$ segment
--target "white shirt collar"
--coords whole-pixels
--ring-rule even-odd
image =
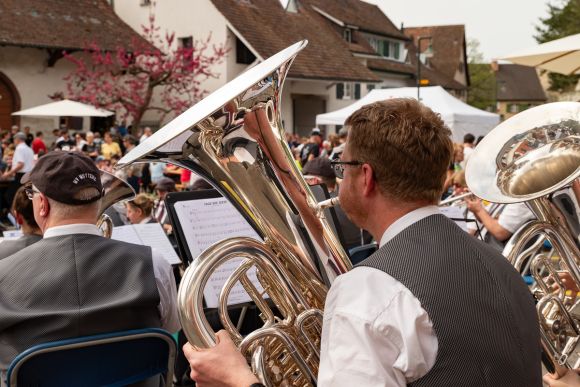
[[[71,224],[69,225],[57,226],[48,228],[44,233],[43,238],[47,238],[67,235],[74,234],[88,234],[101,236],[101,232],[97,226],[93,224]]]
[[[380,248],[392,239],[402,231],[408,227],[424,218],[436,214],[440,214],[439,207],[432,205],[428,205],[430,206],[421,207],[414,210],[406,214],[398,219],[387,228],[384,233],[380,241]]]
[[[150,216],[148,217],[147,217],[143,219],[138,223],[140,224],[144,224],[149,223],[152,219],[152,217]]]

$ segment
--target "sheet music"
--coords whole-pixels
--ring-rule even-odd
[[[186,241],[191,253],[192,257],[197,257],[206,249],[213,244],[224,239],[235,237],[250,237],[258,240],[262,239],[227,199],[220,197],[176,202],[174,207],[185,236]],[[204,291],[204,295],[207,307],[212,308],[217,307],[219,294],[225,282],[233,271],[239,266],[243,259],[241,258],[226,263],[219,267],[210,278]],[[228,305],[240,304],[251,300],[241,285],[237,283],[232,290],[228,301]],[[248,271],[248,277],[259,291],[263,290],[256,277],[255,269]]]
[[[439,207],[441,213],[447,217],[451,219],[460,227],[466,232],[468,231],[467,226],[467,221],[456,220],[459,219],[464,219],[465,217],[463,212],[465,208],[458,206],[446,206],[444,207]]]
[[[173,248],[162,227],[159,223],[149,223],[145,224],[139,224],[120,226],[114,227],[111,238],[113,239],[127,242],[151,247],[159,251],[171,265],[175,265],[181,263],[180,259]]]

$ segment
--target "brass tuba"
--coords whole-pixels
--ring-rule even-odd
[[[580,176],[580,102],[560,102],[539,106],[525,111],[503,122],[487,135],[471,155],[466,168],[466,178],[469,188],[476,196],[494,203],[510,203],[525,202],[538,219],[524,224],[511,238],[503,252],[507,259],[520,271],[527,261],[535,282],[532,292],[536,299],[546,366],[552,372],[562,373],[563,369],[576,367],[573,362],[579,359],[576,349],[580,336],[579,313],[580,298],[577,291],[580,287],[580,253],[577,243],[577,236],[573,235],[550,200],[551,194],[569,185]],[[542,251],[543,240],[549,240],[552,250]]]
[[[104,237],[109,238],[111,237],[113,228],[113,222],[109,216],[104,212],[111,206],[118,202],[131,199],[135,197],[135,191],[127,182],[110,173],[100,170],[101,175],[100,175],[104,193],[101,199],[98,215],[99,217],[96,225],[101,231]]]
[[[178,302],[182,327],[189,341],[196,346],[205,347],[215,345],[215,334],[204,315],[202,306],[203,291],[211,274],[223,263],[241,257],[243,261],[230,277],[222,289],[218,311],[222,324],[251,364],[255,372],[265,385],[315,385],[318,368],[322,313],[327,289],[337,275],[351,269],[350,261],[321,213],[319,206],[298,168],[286,143],[281,122],[280,101],[284,81],[291,63],[308,42],[302,41],[287,48],[242,74],[176,118],[119,161],[120,168],[136,161],[164,161],[192,170],[206,179],[243,214],[264,242],[248,238],[234,238],[221,241],[207,249],[186,270],[179,289]],[[240,334],[227,313],[228,294],[236,282],[240,282],[262,313],[263,326],[245,337]],[[258,290],[248,279],[248,271],[254,268],[263,290]],[[276,314],[264,298],[266,294],[277,309]]]

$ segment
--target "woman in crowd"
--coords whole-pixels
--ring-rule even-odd
[[[139,194],[132,200],[127,202],[126,208],[127,210],[127,217],[131,224],[157,223],[152,217],[152,210],[154,205],[154,201],[149,195],[145,194]]]

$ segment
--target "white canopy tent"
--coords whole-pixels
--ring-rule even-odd
[[[54,117],[107,117],[116,114],[113,112],[96,108],[95,107],[78,102],[69,100],[63,100],[54,102],[19,111],[12,113],[12,115],[23,116]]]
[[[421,102],[436,112],[440,114],[445,123],[452,130],[454,142],[462,142],[465,134],[470,133],[477,137],[486,134],[499,123],[500,119],[499,115],[478,109],[466,104],[453,96],[439,86],[421,87]],[[406,87],[405,88],[375,89],[358,101],[342,109],[327,113],[317,115],[316,125],[344,125],[346,118],[360,107],[378,101],[394,98],[417,98],[417,87]]]

